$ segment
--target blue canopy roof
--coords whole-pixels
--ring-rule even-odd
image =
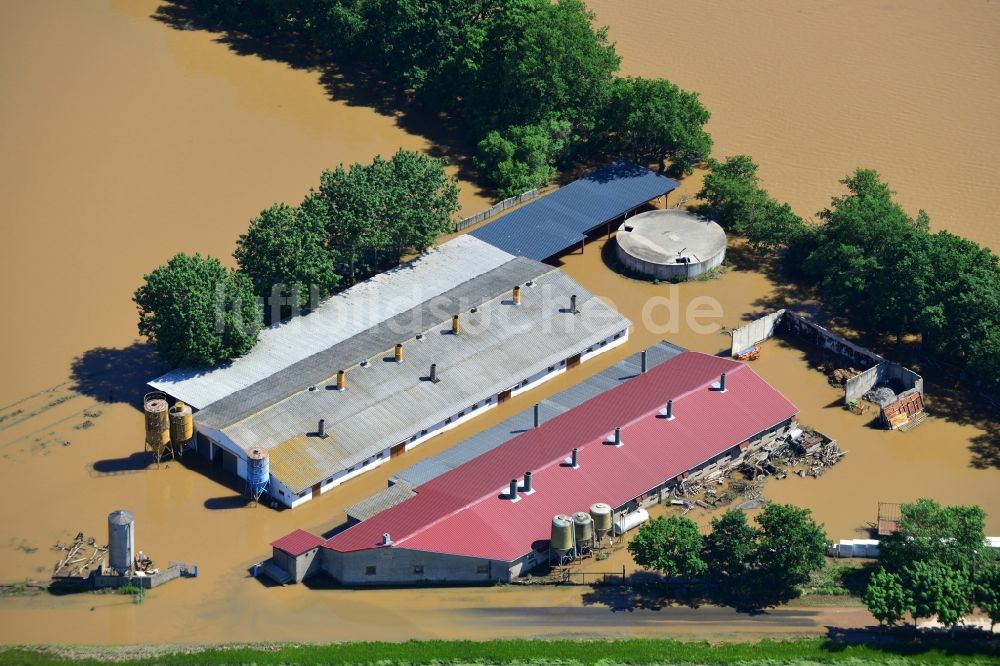
[[[470,234],[511,254],[541,261],[580,243],[587,232],[677,188],[678,182],[629,161],[622,160],[601,168],[474,231]]]

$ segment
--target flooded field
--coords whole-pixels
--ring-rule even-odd
[[[1000,104],[1000,5],[986,0],[964,0],[946,3],[923,0],[788,2],[780,0],[746,3],[721,0],[694,3],[629,0],[593,0],[586,3],[596,12],[598,23],[608,26],[626,74],[667,78],[685,88],[698,91],[713,116],[707,128],[714,138],[716,155],[749,154],[761,165],[762,184],[777,198],[788,201],[801,216],[814,216],[838,190],[837,181],[860,165],[877,169],[893,188],[909,213],[927,209],[934,229],[946,229],[1000,250],[1000,228],[996,223],[1000,202],[1000,168],[996,110]]]
[[[560,261],[569,274],[629,316],[636,325],[629,343],[291,512],[245,507],[227,480],[171,462],[149,470],[142,455],[142,416],[130,405],[157,366],[141,346],[132,346],[136,318],[130,298],[143,273],[182,249],[228,258],[250,216],[274,201],[297,201],[323,168],[407,148],[431,148],[427,139],[403,131],[395,118],[331,97],[315,73],[232,52],[206,32],[176,30],[152,18],[157,2],[85,3],[4,4],[0,65],[2,144],[0,274],[16,295],[0,332],[0,449],[7,501],[0,505],[0,583],[46,578],[58,556],[50,547],[80,532],[105,540],[107,512],[126,507],[136,515],[136,545],[162,564],[170,560],[198,563],[200,576],[154,590],[140,606],[118,595],[0,597],[0,642],[113,643],[368,639],[550,635],[714,635],[815,633],[827,625],[869,623],[858,610],[781,611],[765,619],[723,612],[692,618],[684,612],[617,614],[582,588],[400,591],[311,590],[304,586],[273,589],[249,578],[248,567],[269,555],[268,542],[297,527],[325,533],[343,521],[342,508],[385,486],[387,477],[662,338],[712,354],[728,348],[729,338],[717,330],[794,296],[759,272],[733,267],[719,279],[673,286],[631,281],[608,270],[602,239]],[[822,478],[769,482],[764,496],[811,507],[833,539],[848,538],[874,518],[876,503],[930,496],[944,502],[975,502],[987,507],[989,533],[1000,534],[1000,471],[989,464],[977,470],[970,447],[983,430],[938,417],[907,434],[880,432],[838,406],[839,392],[805,364],[803,351],[771,340],[754,368],[802,409],[801,420],[835,437],[850,455]],[[761,159],[768,184],[780,197],[803,185],[803,174],[778,172],[768,160],[792,153],[775,148],[769,159],[753,147],[731,148],[722,125],[746,120],[716,105],[705,89],[723,151],[746,150]],[[462,182],[463,212],[474,213],[488,204],[472,184]],[[810,179],[829,166],[821,155],[802,154]],[[629,68],[633,63],[624,37],[612,26]],[[914,195],[935,215],[924,195],[945,196],[934,188]],[[779,137],[786,123],[771,116],[770,132]],[[698,189],[695,176],[685,181],[682,194]],[[684,317],[690,307],[701,313],[697,322]],[[677,78],[684,86],[702,88],[696,81]],[[989,181],[986,164],[977,183]],[[948,227],[974,236],[974,228]]]

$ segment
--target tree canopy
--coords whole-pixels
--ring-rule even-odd
[[[697,576],[705,573],[706,565],[701,557],[702,538],[696,523],[685,517],[673,515],[667,518],[659,517],[641,526],[627,548],[638,565],[661,572],[667,576]]]
[[[256,341],[261,325],[261,314],[250,279],[243,273],[226,270],[217,259],[179,253],[167,263],[144,276],[145,283],[135,291],[133,299],[139,310],[138,332],[155,344],[158,354],[172,365],[182,367],[200,367],[232,359],[247,352]]]
[[[326,220],[305,208],[297,209],[284,204],[277,204],[263,211],[251,221],[247,232],[239,237],[234,255],[241,270],[247,274],[253,283],[256,295],[267,302],[273,297],[288,297],[304,306],[309,303],[311,289],[319,299],[331,295],[341,280],[336,270],[336,254],[327,245]],[[275,314],[265,307],[265,314],[270,321],[289,315],[290,307],[286,307],[282,313]]]
[[[478,145],[478,155],[474,162],[488,177],[501,198],[516,196],[534,188],[546,186],[556,174],[555,162],[568,147],[571,135],[569,121],[550,119],[537,124],[511,127],[506,133],[491,131]]]
[[[873,574],[864,593],[863,600],[865,604],[874,617],[882,624],[894,625],[905,617],[906,613],[911,610],[911,602],[897,574],[888,572],[881,568]]]

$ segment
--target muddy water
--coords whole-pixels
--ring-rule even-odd
[[[297,203],[325,168],[393,153],[399,148],[427,149],[428,141],[400,130],[395,118],[330,98],[317,73],[292,69],[279,62],[237,56],[206,32],[176,30],[150,17],[159,5],[156,1],[107,3],[58,1],[42,3],[3,3],[0,54],[0,153],[0,277],[7,290],[5,325],[0,330],[4,380],[0,390],[0,405],[55,383],[75,356],[93,347],[127,345],[135,336],[135,309],[129,298],[145,273],[179,251],[208,253],[230,263],[235,241],[252,216],[275,201]],[[462,183],[461,204],[471,214],[489,205],[472,184]]]
[[[128,297],[144,272],[180,249],[229,256],[234,238],[254,212],[276,200],[295,201],[323,167],[427,143],[400,130],[393,119],[328,98],[315,74],[232,53],[206,33],[174,31],[149,18],[154,3],[66,4],[3,6],[3,165],[0,270],[6,283],[28,293],[0,331],[3,369],[0,407],[0,449],[7,501],[0,505],[0,582],[46,577],[58,555],[48,548],[82,530],[104,540],[106,513],[124,506],[137,516],[137,546],[162,563],[172,560],[198,563],[199,579],[178,581],[153,592],[140,607],[115,594],[0,598],[0,641],[114,643],[547,635],[654,634],[727,636],[821,632],[826,625],[857,625],[871,620],[855,611],[826,611],[762,623],[730,615],[614,614],[580,589],[532,590],[316,591],[300,586],[271,590],[248,578],[247,567],[269,555],[266,543],[298,526],[323,533],[343,521],[341,508],[385,486],[388,476],[664,337],[691,348],[716,354],[729,343],[714,327],[733,326],[774,299],[776,287],[758,272],[731,270],[719,280],[668,287],[626,280],[606,269],[600,241],[563,260],[564,268],[596,294],[609,299],[637,324],[630,343],[415,450],[293,512],[245,508],[223,481],[174,463],[148,470],[136,455],[142,446],[141,416],[127,404],[100,402],[65,385],[70,360],[95,346],[124,346],[133,338],[134,316]],[[997,470],[971,470],[968,442],[979,431],[938,420],[906,435],[869,430],[861,419],[832,406],[838,396],[819,373],[804,368],[800,351],[769,342],[754,368],[801,406],[804,421],[834,435],[850,453],[844,463],[818,480],[788,480],[768,485],[766,496],[811,507],[834,538],[843,538],[874,517],[876,500],[903,501],[922,495],[986,505],[991,533],[1000,533]],[[471,186],[463,183],[462,202],[470,212],[485,205]],[[643,311],[652,298],[666,298],[650,310],[651,325],[643,324]],[[112,353],[111,372],[124,374],[129,368]],[[686,321],[684,311],[697,303],[701,321]],[[695,177],[684,182],[684,192],[696,190]]]
[[[716,155],[750,154],[760,163],[763,185],[806,217],[821,209],[838,190],[837,181],[858,166],[875,167],[898,192],[899,199],[911,214],[921,207],[929,212],[934,229],[948,229],[1000,250],[1000,228],[995,223],[1000,204],[1000,162],[995,158],[1000,149],[996,110],[1000,103],[1000,5],[982,0],[943,3],[924,0],[813,2],[644,2],[640,0],[590,0],[600,24],[609,26],[626,74],[667,78],[700,94],[713,116],[708,127],[716,142]]]

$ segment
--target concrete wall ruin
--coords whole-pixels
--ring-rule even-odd
[[[849,403],[859,399],[876,385],[894,385],[898,392],[914,389],[923,395],[923,381],[920,375],[898,364],[889,361],[871,351],[857,345],[817,324],[813,323],[798,315],[782,309],[763,316],[732,332],[731,352],[733,356],[750,349],[756,344],[779,333],[789,334],[808,342],[817,348],[847,359],[853,365],[867,368],[864,372],[848,380],[845,386],[845,401]]]

